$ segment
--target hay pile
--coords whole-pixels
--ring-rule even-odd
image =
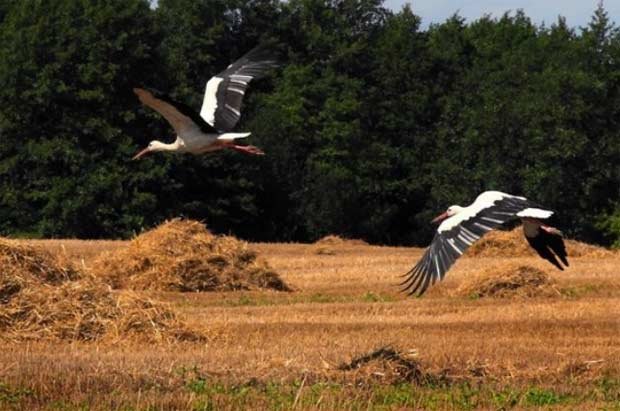
[[[15,293],[19,292],[24,284],[35,281],[41,281],[52,284],[59,284],[65,281],[73,280],[77,280],[80,276],[79,272],[69,265],[61,256],[57,257],[53,257],[49,254],[38,251],[31,247],[23,245],[16,241],[0,238],[0,303],[5,302]]]
[[[523,230],[520,226],[510,231],[495,230],[488,233],[475,243],[467,250],[466,255],[471,256],[496,257],[508,257],[537,256],[536,251],[530,247],[523,234]],[[613,252],[604,248],[572,240],[565,240],[568,257],[588,257],[595,258],[613,255]]]
[[[283,291],[291,290],[270,267],[248,248],[248,244],[229,236],[216,236],[210,233],[203,224],[195,221],[175,219],[164,223],[156,228],[134,238],[126,248],[102,254],[94,263],[93,273],[107,282],[114,288],[127,288],[137,290],[180,291],[225,291],[258,288],[266,288]]]
[[[369,245],[366,241],[359,239],[349,239],[345,238],[335,235],[328,235],[318,240],[314,243],[316,245],[329,246],[352,245],[350,246],[359,245]]]
[[[419,363],[408,354],[399,351],[389,346],[385,346],[377,349],[369,353],[358,356],[349,361],[338,366],[338,370],[347,372],[349,379],[351,377],[359,383],[372,381],[390,384],[406,383],[421,384],[434,379],[434,377],[422,371]]]
[[[327,235],[313,243],[311,249],[314,254],[321,255],[333,255],[337,254],[337,250],[349,246],[370,245],[363,240],[359,239],[349,239],[345,238],[335,235]]]
[[[130,293],[114,293],[107,286],[91,277],[84,276],[68,263],[45,252],[12,240],[0,239],[0,338],[19,341],[47,338],[77,340],[96,340],[107,339],[116,340],[130,338],[153,341],[199,340],[201,336],[186,329],[173,312],[158,304]]]
[[[549,296],[559,295],[559,291],[556,289],[554,281],[550,278],[548,274],[534,267],[510,263],[506,263],[490,267],[485,270],[459,287],[456,294],[464,296],[477,298],[490,297],[508,298],[509,297],[526,297]]]

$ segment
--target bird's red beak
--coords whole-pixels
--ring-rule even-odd
[[[432,223],[438,223],[444,220],[449,217],[448,212],[445,212],[436,217],[430,222]]]
[[[138,152],[133,158],[132,156],[132,160],[136,160],[140,158],[146,154],[150,151],[148,147]]]

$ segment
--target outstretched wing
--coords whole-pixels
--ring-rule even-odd
[[[243,98],[250,82],[254,79],[262,78],[269,70],[279,66],[277,60],[269,50],[261,46],[257,46],[222,72],[210,79],[207,83],[202,107],[199,115],[209,124],[221,132],[231,131],[240,118]]]
[[[445,274],[460,256],[476,241],[486,233],[517,217],[527,210],[551,211],[540,210],[538,205],[523,197],[519,197],[495,191],[488,191],[479,195],[474,203],[459,213],[447,219],[438,227],[437,232],[431,244],[420,260],[406,275],[406,279],[401,285],[405,285],[405,290],[411,295],[417,293],[419,297],[426,291],[429,286],[444,278]]]
[[[168,96],[153,89],[134,88],[133,90],[143,104],[148,106],[163,116],[170,124],[178,135],[192,128],[198,128],[206,133],[217,133],[217,131],[202,119],[198,113],[183,103],[177,102]]]

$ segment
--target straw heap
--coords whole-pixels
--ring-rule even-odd
[[[363,240],[359,239],[349,239],[345,238],[335,235],[328,235],[323,237],[311,245],[311,250],[314,254],[321,255],[334,255],[338,253],[336,252],[341,252],[343,248],[347,247],[365,245],[369,244]]]
[[[500,263],[492,266],[482,271],[479,275],[475,276],[465,283],[457,290],[457,294],[470,297],[525,297],[548,296],[559,295],[554,282],[547,273],[534,267],[512,263]]]
[[[509,231],[494,230],[488,233],[470,247],[467,252],[467,256],[500,257],[508,257],[537,256],[536,251],[530,247],[527,241],[524,237],[522,228],[518,227]],[[572,240],[565,240],[568,257],[604,257],[612,254],[613,252],[604,248]]]
[[[265,262],[257,258],[256,253],[248,248],[248,244],[229,236],[216,236],[210,233],[203,224],[195,221],[175,219],[167,222],[134,238],[126,248],[102,254],[95,262],[93,272],[106,281],[114,288],[128,288],[136,290],[185,291],[224,291],[257,288],[267,288],[288,291],[289,287],[279,277]]]
[[[417,353],[404,353],[390,346],[385,346],[374,350],[368,353],[356,356],[348,362],[340,364],[337,369],[347,373],[349,379],[352,378],[359,384],[372,381],[381,381],[382,383],[395,384],[409,383],[419,385],[430,382],[436,378],[430,374],[423,372],[419,363],[414,357]]]
[[[334,246],[343,245],[369,245],[366,241],[359,239],[353,239],[345,238],[335,235],[328,235],[318,240],[313,244],[318,245]]]
[[[131,338],[161,341],[199,340],[204,337],[185,329],[174,313],[162,305],[134,294],[125,292],[119,293],[111,291],[109,287],[94,278],[82,275],[69,263],[46,252],[12,240],[0,239],[0,338],[19,340],[49,338],[79,340],[122,339]]]

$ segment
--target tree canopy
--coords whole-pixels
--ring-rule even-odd
[[[393,13],[379,0],[160,0],[154,9],[147,0],[25,0],[0,3],[0,235],[43,237],[121,238],[177,215],[204,220],[213,230],[261,241],[310,241],[329,233],[362,238],[375,243],[423,245],[434,231],[428,220],[452,204],[469,204],[481,191],[492,189],[526,196],[556,211],[555,223],[573,238],[620,246],[620,32],[600,4],[587,27],[570,29],[562,17],[550,26],[536,25],[522,12],[467,22],[458,15],[424,30],[411,6]],[[238,130],[252,132],[251,142],[268,153],[260,158],[225,152],[202,156],[154,155],[138,162],[129,161],[133,153],[152,139],[173,140],[173,131],[157,113],[140,105],[131,88],[142,85],[159,88],[198,110],[206,81],[256,44],[268,42],[278,49],[285,64],[266,79],[251,84]]]

